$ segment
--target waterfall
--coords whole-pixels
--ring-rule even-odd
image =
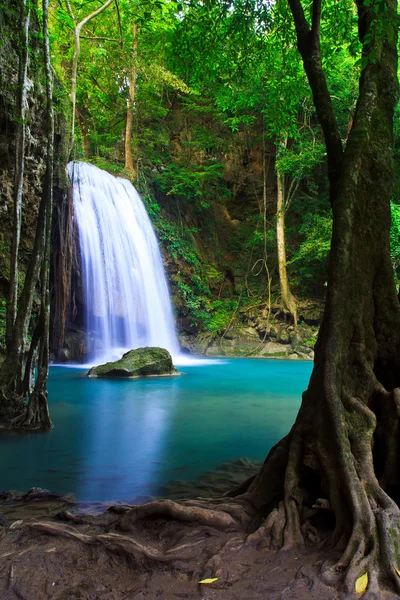
[[[86,307],[86,325],[87,333],[96,337],[102,350],[97,351],[89,360],[110,359],[118,358],[128,349],[146,346],[158,346],[168,349],[174,357],[179,351],[167,283],[156,236],[140,196],[128,180],[116,177],[90,164],[82,162],[70,162],[68,168],[73,187],[74,212],[79,234]]]

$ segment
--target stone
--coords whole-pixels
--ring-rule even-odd
[[[293,331],[291,331],[289,335],[289,338],[291,343],[294,348],[298,346],[298,345],[302,343],[302,339],[299,334]]]
[[[172,362],[172,358],[169,352],[165,349],[157,347],[145,347],[128,351],[123,355],[121,359],[91,368],[88,373],[88,377],[117,378],[132,378],[156,376],[176,375],[178,372]]]
[[[290,338],[289,333],[286,329],[282,328],[278,333],[276,337],[277,341],[283,344],[291,343],[290,342]]]
[[[242,333],[243,335],[252,337],[259,338],[259,335],[257,331],[254,327],[247,327],[242,329]]]
[[[265,356],[284,356],[288,354],[289,346],[270,341],[264,344],[264,345],[260,351],[260,355]]]

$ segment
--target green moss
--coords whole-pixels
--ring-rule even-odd
[[[123,378],[131,378],[151,376],[172,375],[178,373],[173,365],[171,355],[167,350],[157,347],[146,347],[132,350],[127,352],[119,360],[94,367],[88,373],[88,377]]]

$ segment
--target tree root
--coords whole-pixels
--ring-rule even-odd
[[[356,582],[367,573],[368,582],[363,596],[364,600],[379,600],[383,591],[391,589],[400,595],[400,542],[400,509],[381,486],[374,471],[373,451],[383,453],[385,460],[380,466],[381,482],[397,484],[400,407],[400,390],[385,391],[364,363],[359,368],[363,370],[363,397],[344,394],[334,409],[341,408],[334,417],[335,425],[325,416],[331,431],[308,410],[308,398],[306,392],[297,421],[289,435],[272,450],[262,470],[250,484],[244,496],[258,503],[260,497],[268,504],[281,488],[281,500],[268,512],[262,525],[247,537],[245,546],[262,546],[274,549],[286,549],[300,545],[323,544],[323,548],[341,550],[341,557],[333,564],[324,564],[321,570],[322,582],[341,588],[345,600],[361,596],[356,593]],[[315,518],[322,510],[331,515],[332,530],[323,532],[314,525]],[[383,434],[374,447],[374,434],[377,429],[378,417],[392,434],[389,441]],[[362,398],[376,398],[377,393],[385,403],[377,413]],[[275,477],[273,483],[276,489],[268,489],[268,475],[271,471]],[[313,498],[313,494],[325,493],[328,499]],[[277,480],[277,465],[281,466],[282,480]]]
[[[210,539],[210,536],[203,536],[199,539],[193,539],[164,550],[148,544],[144,544],[133,537],[114,532],[110,532],[94,535],[90,535],[78,532],[74,528],[67,525],[44,522],[29,522],[18,525],[19,527],[57,537],[63,537],[77,543],[92,546],[103,545],[106,549],[131,559],[137,564],[147,561],[174,565],[176,563],[187,563],[199,558],[203,554],[210,556],[224,545],[227,539],[225,535]]]
[[[120,521],[120,528],[125,531],[134,531],[136,521],[146,518],[159,516],[171,518],[179,521],[200,523],[205,526],[228,532],[243,530],[250,518],[243,509],[243,505],[234,506],[234,504],[220,503],[217,510],[212,509],[199,502],[193,501],[188,501],[184,504],[179,504],[170,500],[160,500],[141,505],[132,508],[124,514]]]

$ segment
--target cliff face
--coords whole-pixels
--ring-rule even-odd
[[[13,196],[15,161],[16,97],[18,74],[18,56],[16,50],[19,40],[19,15],[16,3],[3,3],[0,7],[0,185],[1,198],[0,203],[0,347],[4,346],[5,322],[5,299],[8,293],[9,258],[13,217]],[[22,284],[35,234],[37,214],[43,187],[46,157],[45,120],[45,108],[46,104],[43,67],[43,52],[40,42],[39,23],[34,9],[32,8],[29,37],[29,49],[26,140],[23,197],[21,242],[20,247],[20,284]],[[55,189],[55,204],[63,197],[66,183],[65,175],[66,153],[65,119],[62,108],[62,103],[60,99],[56,103],[55,171],[56,184]]]
[[[0,180],[1,192],[0,215],[1,263],[1,293],[7,292],[7,280],[5,276],[7,269],[8,253],[13,216],[13,185],[15,157],[16,96],[18,73],[18,56],[15,50],[18,46],[19,23],[17,9],[9,3],[0,7],[0,21],[2,34],[0,44]],[[33,13],[30,31],[31,44],[28,72],[27,124],[26,137],[24,195],[23,218],[21,241],[22,266],[31,246],[45,168],[45,149],[46,145],[44,135],[45,128],[43,107],[45,106],[45,94],[43,86],[37,74],[41,64],[40,48],[36,45],[38,25]]]

